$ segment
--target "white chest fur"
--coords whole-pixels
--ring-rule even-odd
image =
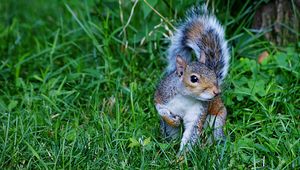
[[[195,123],[196,120],[198,120],[199,116],[203,114],[204,110],[203,106],[201,102],[201,101],[195,99],[187,96],[184,96],[180,94],[178,94],[166,105],[168,108],[172,113],[173,114],[178,116],[182,118],[185,125],[188,123]]]

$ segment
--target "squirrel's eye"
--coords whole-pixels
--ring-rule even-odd
[[[193,74],[190,78],[190,80],[193,84],[194,83],[198,82],[198,78],[194,75]]]

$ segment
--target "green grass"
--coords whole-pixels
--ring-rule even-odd
[[[153,93],[166,65],[165,56],[169,41],[165,35],[169,35],[172,26],[164,21],[142,1],[139,1],[133,11],[131,19],[125,27],[134,3],[130,1],[114,1],[107,0],[99,1],[33,1],[29,3],[24,0],[15,1],[4,0],[0,4],[0,153],[0,169],[109,169],[158,169],[183,168],[210,169],[214,168],[243,169],[295,169],[300,168],[300,58],[299,51],[300,42],[294,43],[287,47],[277,47],[251,31],[251,19],[258,5],[249,0],[243,3],[237,0],[225,1],[213,1],[209,4],[226,28],[227,37],[231,46],[231,69],[225,83],[223,98],[229,113],[225,129],[227,140],[224,144],[202,145],[186,156],[184,162],[176,163],[176,154],[179,147],[179,140],[169,143],[159,136],[159,118],[153,105]],[[193,3],[185,1],[149,1],[173,26]],[[256,57],[266,49],[271,55],[262,65],[256,63]]]

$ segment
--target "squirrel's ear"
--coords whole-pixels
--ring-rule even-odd
[[[184,71],[186,67],[186,62],[182,57],[178,55],[176,58],[176,67],[177,71],[176,69],[178,75],[181,76],[182,76]]]
[[[200,58],[199,57],[199,62],[205,64],[206,59],[206,55],[205,55],[204,51],[201,51]]]

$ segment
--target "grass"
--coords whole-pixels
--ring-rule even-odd
[[[300,169],[300,67],[299,42],[286,47],[279,47],[264,40],[261,34],[254,34],[250,29],[252,15],[261,1],[241,3],[235,0],[227,1],[213,1],[209,4],[226,28],[227,37],[231,46],[231,69],[225,83],[223,98],[229,111],[225,130],[227,138],[225,144],[207,144],[202,147],[196,147],[194,151],[187,155],[183,162],[177,164],[175,156],[179,146],[179,140],[169,143],[160,137],[158,116],[153,105],[153,94],[157,83],[162,75],[165,65],[165,53],[169,42],[167,38],[176,22],[193,3],[185,1],[147,1],[171,23],[170,25],[140,0],[133,9],[134,2],[129,1],[31,1],[30,5],[26,0],[14,1],[5,0],[0,5],[0,146],[0,169],[159,169],[182,168],[210,169],[214,168],[241,169]],[[269,51],[270,57],[260,65],[255,60],[262,51]]]

